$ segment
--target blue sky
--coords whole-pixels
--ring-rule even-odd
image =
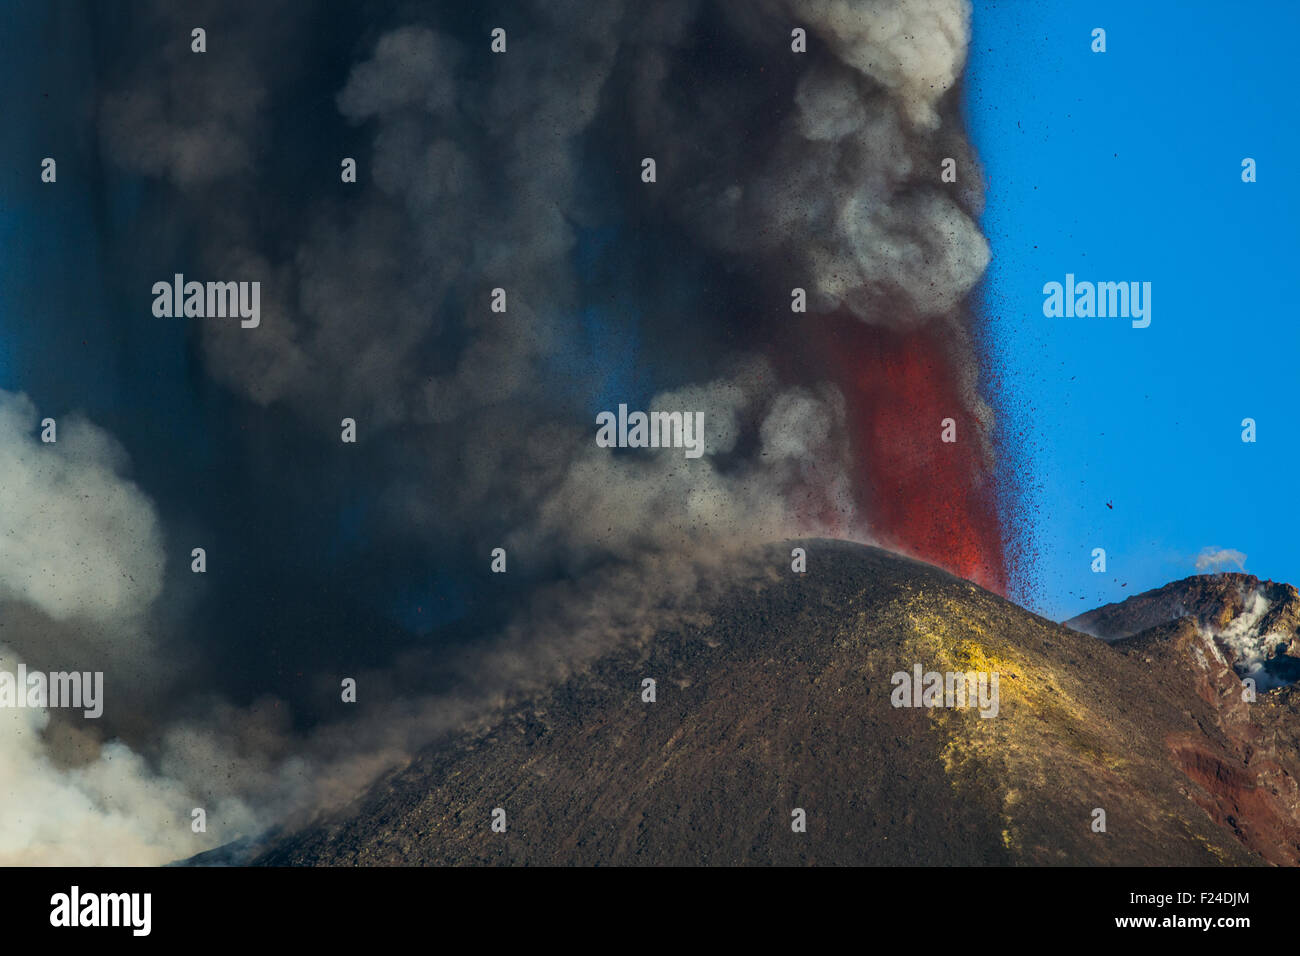
[[[1300,584],[1300,528],[1292,498],[1300,461],[1296,430],[1300,329],[1288,295],[1296,263],[1300,141],[1294,117],[1292,62],[1300,3],[1255,4],[1237,11],[1209,2],[998,3],[976,0],[967,107],[988,190],[984,224],[994,255],[982,293],[991,333],[1006,474],[1022,476],[1023,545],[1032,569],[1022,600],[1057,619],[1192,574],[1197,553],[1211,546],[1241,550],[1251,573]],[[1071,272],[1079,279],[1153,282],[1151,327],[1135,330],[1126,319],[1044,318],[1042,286]],[[1242,443],[1240,422],[1248,416],[1258,421],[1258,443]],[[1091,32],[1098,26],[1107,31],[1107,53],[1091,52]],[[1089,570],[1094,547],[1107,549],[1107,574]],[[1241,160],[1257,160],[1258,182],[1242,183]]]

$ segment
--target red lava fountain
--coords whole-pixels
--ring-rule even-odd
[[[1007,568],[995,494],[984,451],[988,437],[961,397],[959,375],[937,329],[897,331],[865,324],[852,317],[821,318],[815,327],[834,379],[844,394],[858,472],[854,477],[859,501],[881,543],[942,567],[995,592],[1006,594]],[[956,442],[941,442],[942,421],[948,417],[956,422]]]

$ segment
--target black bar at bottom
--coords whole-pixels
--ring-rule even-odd
[[[2,870],[6,942],[34,937],[118,940],[126,944],[247,942],[337,945],[351,938],[375,943],[415,931],[416,939],[454,946],[500,945],[504,938],[531,944],[594,943],[596,933],[611,946],[675,945],[712,936],[733,945],[749,937],[769,944],[773,932],[816,934],[847,931],[857,939],[942,942],[951,932],[968,941],[1047,932],[1061,937],[1183,941],[1194,935],[1217,942],[1260,941],[1292,929],[1289,905],[1300,890],[1300,871],[1274,869],[953,869],[765,870],[683,869],[511,871],[461,869],[34,868]],[[118,922],[116,926],[71,926],[73,921]]]

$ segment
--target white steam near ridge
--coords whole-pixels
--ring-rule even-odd
[[[1207,629],[1208,636],[1230,652],[1234,670],[1242,677],[1255,678],[1258,689],[1265,690],[1286,686],[1289,682],[1270,674],[1264,667],[1279,645],[1286,645],[1290,639],[1287,634],[1261,633],[1260,622],[1270,609],[1271,603],[1264,595],[1262,589],[1255,589],[1246,599],[1242,612],[1218,630]]]

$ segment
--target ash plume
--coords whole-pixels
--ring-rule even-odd
[[[772,573],[744,562],[745,547],[782,538],[827,536],[908,546],[893,528],[876,528],[874,458],[864,467],[864,393],[827,360],[813,328],[847,317],[875,333],[925,336],[972,430],[977,483],[992,455],[965,300],[990,258],[978,225],[981,181],[956,102],[969,34],[970,8],[960,0],[528,2],[471,11],[420,3],[335,11],[320,31],[314,4],[143,4],[115,25],[86,6],[103,51],[89,104],[99,134],[88,150],[106,168],[103,190],[132,196],[132,214],[100,225],[115,306],[137,342],[166,322],[184,323],[184,355],[159,374],[154,402],[184,407],[189,429],[161,441],[146,412],[105,408],[115,438],[87,429],[59,443],[68,466],[103,458],[83,480],[107,481],[129,452],[141,483],[114,485],[117,510],[97,511],[95,576],[0,580],[0,606],[27,615],[28,657],[74,608],[134,606],[157,654],[115,679],[148,682],[147,708],[118,697],[103,726],[34,751],[28,726],[21,760],[71,787],[70,819],[134,783],[163,796],[172,818],[147,803],[115,807],[130,819],[106,856],[157,863],[346,800],[371,778],[439,735],[486,720],[526,689],[571,675],[608,647],[690,619],[717,578]],[[704,412],[705,454],[700,460],[596,447],[594,415],[619,404]],[[172,275],[262,282],[262,323],[149,319],[146,290]],[[40,830],[27,846],[0,841],[0,859],[74,860],[73,828]],[[220,822],[207,838],[189,832],[188,806],[209,805]],[[184,565],[195,541],[209,542],[210,571],[196,584]],[[790,315],[790,288],[806,288],[813,314],[802,324]],[[353,711],[337,703],[340,677],[357,677],[361,693]],[[96,770],[108,747],[124,747],[110,786]],[[508,575],[486,572],[493,547],[510,554]],[[189,52],[191,27],[208,29],[208,53]],[[342,418],[358,422],[358,445],[339,443]],[[33,466],[0,456],[0,481]],[[339,182],[342,158],[357,159],[358,183]],[[75,482],[54,482],[40,494],[75,498]],[[958,185],[939,181],[945,157],[962,169]],[[507,29],[507,53],[490,53],[489,32]],[[657,182],[640,181],[642,158],[656,159]],[[807,30],[807,53],[791,51],[793,28]],[[52,529],[52,548],[77,537],[72,527]],[[488,307],[496,288],[507,290],[506,312]]]

